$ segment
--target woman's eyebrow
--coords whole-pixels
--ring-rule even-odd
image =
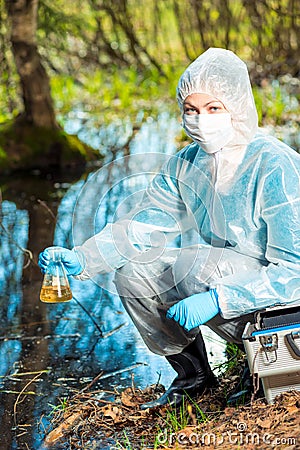
[[[217,100],[211,100],[204,105],[204,107],[205,107],[211,104],[212,103],[218,103],[222,104],[222,102],[216,99]]]
[[[222,102],[216,99],[214,100],[210,100],[202,106],[205,107],[211,104],[212,103],[217,103],[222,104]],[[197,108],[197,106],[195,104],[191,103],[188,101],[187,101],[183,103],[184,106],[188,106],[186,105],[193,106],[191,107]]]

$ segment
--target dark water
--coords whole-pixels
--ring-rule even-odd
[[[104,168],[91,170],[87,173],[77,174],[55,172],[22,174],[0,179],[2,196],[0,243],[1,332],[0,339],[0,412],[1,422],[0,449],[41,449],[44,437],[51,425],[51,412],[55,406],[86,386],[101,372],[103,376],[92,388],[103,391],[103,398],[112,398],[115,390],[121,390],[134,382],[136,387],[143,388],[160,380],[165,386],[170,383],[175,374],[162,357],[153,354],[146,348],[123,308],[114,288],[111,274],[98,277],[96,281],[83,282],[73,279],[69,280],[75,300],[60,305],[46,304],[39,301],[39,293],[42,281],[42,275],[36,263],[40,251],[53,243],[71,248],[74,244],[79,244],[103,227],[105,223],[122,214],[136,202],[141,192],[168,154],[175,152],[174,138],[179,128],[177,121],[164,116],[158,122],[148,121],[125,149],[124,145],[132,132],[128,124],[116,130],[105,130],[91,137],[103,151],[103,141],[107,144],[106,151],[108,155]],[[220,360],[223,354],[223,348],[221,344],[210,358]],[[208,335],[208,346],[215,347],[214,336]],[[34,259],[30,261],[24,249],[29,249]],[[80,131],[77,123],[72,121],[72,130]],[[125,152],[135,156],[129,159],[123,158]],[[107,443],[99,443],[97,448],[107,448]],[[115,162],[109,165],[113,149]]]
[[[40,303],[39,298],[42,276],[36,262],[40,251],[53,243],[71,248],[75,244],[79,244],[99,230],[109,221],[121,215],[137,201],[143,189],[167,156],[175,151],[174,138],[180,127],[176,120],[162,116],[157,122],[148,121],[128,144],[128,137],[132,131],[128,124],[116,130],[106,130],[91,137],[91,142],[103,148],[106,141],[106,151],[109,156],[104,167],[99,170],[95,168],[84,174],[58,173],[33,173],[0,178],[2,197],[0,238],[0,305],[1,309],[0,362],[0,412],[1,422],[0,449],[41,449],[44,437],[49,429],[53,407],[87,385],[101,372],[104,376],[92,387],[103,391],[103,398],[113,398],[113,392],[129,386],[134,382],[136,387],[143,388],[160,380],[161,384],[168,385],[175,374],[162,357],[155,355],[148,351],[123,308],[114,288],[111,274],[97,277],[96,281],[86,281],[70,280],[75,300],[58,305]],[[204,328],[211,363],[219,363],[223,358],[224,342]],[[80,126],[73,121],[68,127],[73,131],[79,131]],[[29,260],[24,248],[32,251],[33,261]],[[110,165],[111,157],[113,148],[115,161]],[[97,448],[107,448],[107,443],[99,444]],[[124,153],[132,156],[124,159]]]

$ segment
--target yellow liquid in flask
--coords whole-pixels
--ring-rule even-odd
[[[57,303],[66,302],[72,299],[72,292],[70,288],[69,282],[63,265],[60,258],[60,249],[56,247],[52,247],[49,251],[51,255],[51,259],[45,273],[40,292],[40,301],[47,303]]]
[[[71,290],[69,286],[60,286],[60,289],[56,286],[45,286],[43,285],[40,292],[40,299],[42,302],[51,303],[57,303],[64,302],[68,301],[72,299],[72,294]]]

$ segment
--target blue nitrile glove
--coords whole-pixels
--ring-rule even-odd
[[[185,330],[189,331],[192,329],[205,323],[219,313],[218,296],[215,289],[211,289],[211,290],[193,295],[178,302],[168,309],[166,316],[169,319],[173,319],[181,325]]]
[[[61,261],[65,269],[67,275],[76,275],[80,274],[83,270],[83,268],[79,262],[78,257],[74,251],[61,247],[47,247],[44,251],[40,253],[39,257],[38,264],[44,274],[51,259],[51,250],[55,248],[59,250]]]

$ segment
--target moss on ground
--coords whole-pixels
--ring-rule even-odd
[[[26,123],[15,120],[0,124],[0,171],[8,172],[16,170],[39,169],[54,167],[69,167],[84,166],[87,162],[98,160],[102,158],[101,154],[84,143],[75,135],[70,135],[60,128],[52,129],[38,128]]]

